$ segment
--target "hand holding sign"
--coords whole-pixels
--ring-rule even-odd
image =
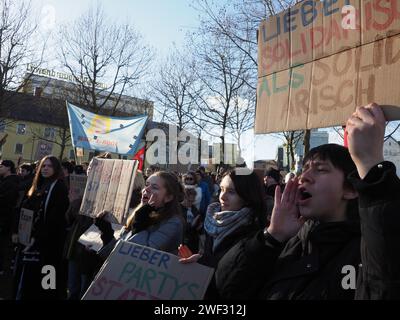
[[[305,218],[301,216],[297,206],[298,196],[298,179],[296,178],[290,181],[289,181],[282,195],[279,185],[275,188],[275,202],[271,218],[271,222],[267,230],[269,234],[279,241],[283,242],[296,235],[296,234],[301,228],[305,221]]]
[[[348,139],[349,151],[353,160],[356,164],[359,175],[363,179],[372,167],[384,160],[383,155],[383,147],[385,127],[385,117],[380,107],[377,104],[373,103],[363,107],[358,107],[349,119],[348,118],[346,129],[348,132]]]

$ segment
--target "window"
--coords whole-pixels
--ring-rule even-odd
[[[5,120],[0,120],[0,132],[5,132],[6,126]]]
[[[75,159],[75,156],[74,151],[72,148],[69,153],[69,159]]]
[[[21,154],[19,155],[23,154],[23,144],[17,143],[15,146],[15,154]]]
[[[25,135],[26,131],[26,125],[24,124],[18,124],[17,127],[17,134],[20,135]]]
[[[44,135],[45,138],[50,139],[54,139],[55,135],[55,129],[53,128],[45,128]]]

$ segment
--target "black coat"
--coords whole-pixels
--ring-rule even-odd
[[[50,195],[46,212],[44,214],[44,206],[49,193],[49,185],[46,189],[46,192],[32,196],[23,202],[22,207],[34,211],[34,221],[32,229],[32,237],[36,239],[28,253],[39,252],[39,260],[36,264],[28,261],[23,263],[23,275],[20,280],[21,289],[19,293],[21,299],[61,299],[65,298],[66,290],[66,264],[63,258],[63,251],[66,238],[66,221],[65,214],[68,208],[69,202],[67,188],[62,180],[58,180],[55,185]],[[50,265],[55,267],[56,273],[56,290],[43,290],[41,286],[41,280],[45,276],[41,274],[41,268],[46,265]]]
[[[204,253],[197,262],[204,265],[215,269],[215,272],[220,268],[219,264],[221,260],[227,252],[239,242],[243,239],[247,238],[261,228],[255,221],[253,225],[240,228],[233,233],[227,236],[216,249],[214,252],[213,247],[213,238],[206,233],[205,234],[206,237],[204,247]],[[216,285],[215,273],[214,275],[208,287],[204,298],[207,300],[215,300],[220,298]]]
[[[4,228],[8,230],[11,229],[17,203],[18,197],[18,191],[19,177],[12,174],[0,180],[0,228]]]
[[[353,174],[353,183],[360,195],[360,218],[361,228],[352,221],[324,224],[307,223],[298,234],[284,246],[271,237],[260,232],[246,241],[241,241],[226,254],[220,262],[216,275],[216,282],[219,294],[227,299],[249,299],[253,298],[272,299],[365,299],[400,298],[400,217],[398,210],[400,203],[400,182],[396,175],[394,166],[387,162],[380,168],[374,167],[363,181]],[[352,265],[358,273],[356,290],[342,288],[342,281],[346,275],[342,273],[342,267]]]
[[[219,293],[226,299],[337,299],[347,298],[352,299],[354,295],[354,290],[344,290],[341,286],[341,280],[344,276],[341,272],[344,265],[352,265],[356,268],[360,261],[360,233],[358,223],[343,222],[320,224],[313,222],[307,222],[296,237],[289,240],[285,246],[271,237],[265,237],[263,232],[259,232],[249,239],[240,242],[224,256],[217,271],[216,277]]]
[[[396,174],[396,168],[391,162],[385,162],[374,167],[363,180],[360,180],[357,174],[352,175],[354,185],[358,191],[359,195],[361,229],[362,233],[361,250],[362,267],[358,274],[357,285],[356,299],[400,299],[400,181]]]

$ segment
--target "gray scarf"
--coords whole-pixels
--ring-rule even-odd
[[[205,231],[214,239],[213,244],[213,253],[216,249],[226,237],[239,229],[239,228],[253,224],[253,214],[250,208],[245,207],[238,211],[220,211],[221,209],[219,202],[208,205],[204,225]]]

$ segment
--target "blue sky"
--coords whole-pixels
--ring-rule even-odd
[[[136,28],[144,37],[146,42],[158,50],[160,54],[165,54],[174,41],[179,45],[183,42],[185,33],[196,26],[198,22],[197,18],[198,14],[190,5],[191,1],[185,0],[104,0],[99,2],[103,5],[104,10],[110,18],[132,23]],[[90,0],[36,0],[32,2],[42,16],[48,13],[48,8],[54,8],[55,18],[56,24],[71,22],[89,8],[96,1]]]

